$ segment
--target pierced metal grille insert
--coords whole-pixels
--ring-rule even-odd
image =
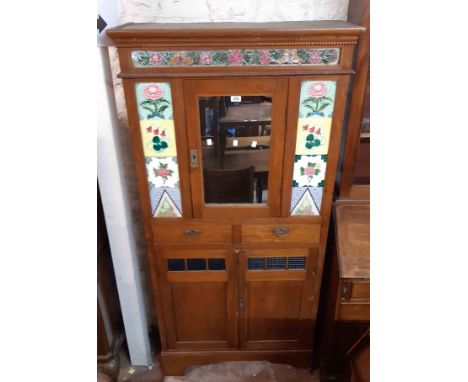
[[[185,264],[184,259],[168,259],[167,262],[168,271],[170,272],[181,271],[185,271]]]
[[[265,258],[248,258],[248,270],[264,270],[264,264]]]
[[[305,269],[306,258],[305,256],[303,257],[288,257],[288,269]]]
[[[271,257],[267,258],[267,269],[270,270],[274,270],[279,269],[283,270],[286,269],[286,258],[284,257]]]
[[[223,258],[209,258],[208,261],[208,269],[214,271],[219,271],[224,270],[226,269],[225,264],[225,259]]]
[[[199,271],[206,270],[206,259],[200,258],[188,258],[187,261],[187,270],[190,271]]]

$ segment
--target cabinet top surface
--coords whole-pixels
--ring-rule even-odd
[[[336,236],[337,254],[340,267],[340,276],[343,278],[370,278],[370,227],[369,223],[370,215],[370,207],[369,203],[363,202],[342,202],[335,204],[334,209]]]
[[[108,32],[110,36],[133,34],[140,34],[177,33],[193,32],[198,33],[242,34],[252,34],[259,33],[263,34],[276,33],[333,33],[360,34],[366,29],[361,26],[342,21],[334,20],[315,20],[313,21],[297,21],[257,23],[245,22],[199,23],[128,23],[109,29]]]
[[[111,29],[112,30],[147,30],[170,29],[180,30],[187,29],[258,29],[262,30],[267,29],[284,29],[291,30],[314,29],[347,29],[364,30],[364,28],[358,25],[338,20],[312,20],[310,21],[296,21],[274,22],[212,22],[190,23],[126,23]]]

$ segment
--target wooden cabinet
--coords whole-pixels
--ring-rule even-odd
[[[162,347],[161,359],[165,375],[179,375],[190,365],[229,360],[267,360],[307,367],[311,361],[315,322],[331,204],[342,133],[342,127],[355,46],[364,28],[342,22],[319,21],[257,24],[128,24],[107,31],[118,48],[142,212],[144,219]]]

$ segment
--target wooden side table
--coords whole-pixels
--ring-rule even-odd
[[[350,375],[346,354],[359,337],[369,329],[370,311],[369,232],[369,222],[370,210],[369,199],[338,199],[335,203],[333,209],[333,227],[330,239],[328,273],[323,280],[327,287],[321,297],[321,319],[318,343],[318,352],[322,381],[349,381]]]

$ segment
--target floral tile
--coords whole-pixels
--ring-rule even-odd
[[[301,87],[300,101],[299,114],[299,118],[307,118],[313,116],[325,117],[332,118],[334,106],[336,90],[336,81],[303,81]]]
[[[160,120],[173,120],[173,115],[171,91],[170,84],[168,83],[138,83],[135,85],[136,99],[140,121],[141,120],[155,119]]]
[[[146,164],[149,188],[169,187],[178,188],[179,186],[179,174],[177,161],[177,157],[148,157],[145,158]]]
[[[320,212],[322,201],[323,187],[292,187],[291,208],[291,215],[316,215]],[[309,194],[312,199],[314,206],[313,206],[308,202],[310,201]],[[317,212],[318,213],[314,213],[316,208]]]
[[[265,49],[261,50],[253,49],[225,50],[214,50],[166,51],[132,51],[132,62],[135,67],[160,67],[183,66],[258,66],[281,65],[334,65],[338,64],[340,52],[339,48],[318,48],[313,49]]]
[[[332,119],[329,118],[313,116],[308,118],[299,118],[298,122],[296,144],[296,155],[306,155],[319,154],[324,155],[328,153],[331,125]]]
[[[176,208],[182,216],[181,194],[179,188],[163,187],[157,188],[151,187],[149,191],[150,192],[150,196],[152,215],[156,217],[156,213],[158,208],[161,204],[163,196],[167,195],[164,199],[170,198],[171,202],[167,202],[170,204],[174,204]]]
[[[162,157],[166,156],[170,157],[177,156],[175,135],[174,128],[174,124],[172,120],[140,120],[140,126],[144,153],[145,157]]]
[[[323,187],[325,178],[327,155],[296,155],[294,160],[293,183],[293,187]]]
[[[182,217],[181,209],[178,208],[178,207],[167,191],[168,190],[163,190],[159,203],[156,208],[152,216],[156,218]]]

